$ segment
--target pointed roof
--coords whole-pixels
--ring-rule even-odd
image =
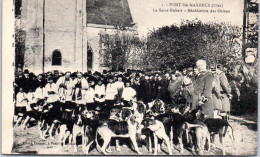
[[[86,0],[87,2],[87,9],[86,7],[87,13],[87,23],[97,24],[108,25],[121,25],[126,26],[128,27],[133,25],[133,22],[131,12],[130,13],[129,5],[127,0]]]

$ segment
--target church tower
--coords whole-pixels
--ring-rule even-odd
[[[25,46],[24,69],[28,69],[36,74],[54,70],[58,70],[63,72],[68,71],[80,71],[84,72],[87,71],[87,48],[86,25],[86,0],[22,0],[21,15],[21,29],[26,32]]]

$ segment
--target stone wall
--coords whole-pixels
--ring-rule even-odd
[[[45,41],[43,45],[43,0],[23,0],[22,6],[21,21],[21,26],[26,32],[26,41],[25,64],[25,68],[36,73],[41,73],[43,64],[42,62],[43,58],[43,46],[45,47],[44,64],[44,72],[50,71],[57,70],[64,72],[68,70],[73,71],[86,71],[87,65],[87,49],[86,26],[86,4],[85,0],[45,0],[45,21],[44,25]],[[59,50],[62,55],[62,66],[52,66],[52,54],[54,50]]]
[[[26,36],[25,43],[26,47],[25,54],[25,61],[24,69],[28,69],[36,74],[49,71],[58,70],[63,72],[70,71],[78,71],[87,72],[87,51],[89,46],[93,52],[92,63],[92,71],[101,71],[109,68],[102,65],[102,46],[99,42],[99,34],[110,34],[115,31],[113,26],[87,23],[86,10],[86,0],[22,0],[21,20],[18,22],[22,30],[26,31]],[[59,66],[52,66],[52,55],[55,50],[61,51],[62,59],[62,64]],[[44,57],[44,69],[43,66],[43,55]],[[43,34],[45,34],[45,43],[44,38]]]

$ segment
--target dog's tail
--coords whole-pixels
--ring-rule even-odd
[[[190,143],[189,136],[189,129],[192,128],[203,127],[201,125],[197,124],[191,124],[187,122],[185,122],[184,125],[185,125],[184,128],[185,128],[185,132],[187,143]]]
[[[225,137],[227,133],[228,128],[230,128],[232,132],[231,131],[232,135],[232,138],[230,134],[228,134],[232,142],[233,146],[235,146],[235,142],[234,133],[232,126],[228,123],[225,127],[223,136]]]
[[[99,144],[98,145],[98,141],[97,137],[99,133],[99,127],[96,132],[95,140],[96,146],[97,151],[100,152],[101,152],[101,148]]]
[[[185,122],[185,129],[191,128],[195,128],[199,127],[201,128],[203,127],[199,124],[191,124],[187,122]]]
[[[208,143],[208,151],[210,151],[211,147],[211,143],[210,134],[208,130],[207,132],[207,138],[206,136]]]

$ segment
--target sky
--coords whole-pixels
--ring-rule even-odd
[[[138,29],[140,35],[144,35],[148,32],[154,28],[156,29],[163,26],[169,26],[173,24],[179,25],[181,22],[181,20],[193,20],[197,18],[203,22],[214,21],[218,21],[229,22],[234,25],[242,26],[243,20],[243,0],[128,0],[128,1],[132,16],[134,22],[137,23]],[[211,9],[216,11],[216,13],[196,12],[189,12],[188,9],[195,9],[206,10],[210,11]],[[228,13],[223,13],[218,12],[218,9],[223,10],[229,10]],[[170,12],[170,9],[175,10],[182,10],[182,12]],[[154,11],[157,10],[157,12]]]

